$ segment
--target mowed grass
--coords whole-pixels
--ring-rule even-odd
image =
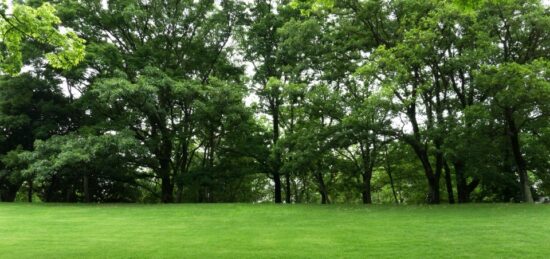
[[[550,206],[510,204],[486,205],[432,206],[288,205],[220,204],[188,205],[85,205],[33,204],[0,204],[0,258],[368,258],[464,258],[550,258]]]

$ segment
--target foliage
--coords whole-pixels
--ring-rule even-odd
[[[9,12],[6,2],[0,5],[0,37],[2,46],[0,58],[1,70],[10,74],[18,74],[24,64],[22,47],[28,41],[35,42],[38,44],[44,44],[54,49],[46,51],[44,56],[52,67],[63,69],[69,69],[75,66],[84,59],[85,41],[77,36],[75,32],[60,26],[61,22],[60,18],[56,16],[56,10],[51,4],[45,3],[39,7],[35,8],[22,4],[13,3]]]
[[[0,199],[8,202],[25,195],[29,201],[37,195],[42,201],[98,202],[113,201],[138,202],[260,202],[272,200],[277,203],[403,203],[532,202],[550,193],[550,123],[549,7],[539,0],[480,0],[420,1],[342,0],[212,1],[173,0],[129,1],[32,0],[16,2],[9,11],[4,4],[0,26],[2,72],[10,74],[0,79]],[[24,65],[28,73],[17,75]]]

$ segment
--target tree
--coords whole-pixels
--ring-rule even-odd
[[[38,139],[46,139],[55,134],[62,134],[78,125],[78,113],[64,96],[56,85],[55,80],[37,79],[27,73],[17,77],[4,77],[0,79],[0,187],[1,201],[13,201],[17,192],[25,180],[31,186],[33,179],[22,174],[19,167],[21,163],[14,154],[18,152],[32,150],[34,141]]]
[[[281,115],[284,98],[284,94],[279,81],[287,82],[290,75],[285,74],[284,67],[292,64],[292,56],[281,49],[282,39],[277,31],[288,21],[293,17],[299,18],[299,14],[296,10],[289,8],[285,5],[287,1],[274,1],[257,0],[249,10],[251,12],[248,23],[241,35],[241,48],[243,48],[244,56],[246,60],[252,62],[255,68],[255,73],[252,81],[258,86],[256,92],[261,101],[262,112],[266,112],[271,118],[272,130],[272,141],[271,145],[272,153],[269,170],[274,183],[274,199],[276,203],[282,203],[282,189],[281,170],[284,160],[278,143],[283,134],[281,127],[286,123],[281,120]],[[290,202],[290,194],[287,193],[287,202]]]
[[[0,11],[0,68],[4,74],[0,79],[0,200],[7,201],[38,198],[47,202],[260,202],[381,203],[448,203],[519,201],[530,202],[550,192],[549,77],[550,19],[548,7],[539,0],[425,1],[335,0],[208,0],[92,1],[68,0],[53,1],[23,0]]]
[[[60,136],[54,136],[46,140],[39,140],[35,142],[33,151],[20,152],[18,158],[29,165],[22,172],[25,176],[34,179],[38,182],[39,196],[44,202],[72,202],[76,201],[85,202],[125,202],[138,200],[141,195],[138,188],[144,188],[140,180],[150,178],[149,173],[138,170],[139,161],[143,158],[144,151],[128,131],[118,134],[106,133],[102,135],[71,134]]]
[[[86,36],[92,50],[90,54],[100,58],[89,62],[90,68],[94,70],[94,78],[84,79],[94,85],[90,87],[90,96],[97,96],[96,102],[105,102],[105,106],[99,105],[96,113],[106,114],[111,128],[116,131],[127,129],[134,131],[136,138],[145,145],[154,159],[145,165],[154,170],[161,182],[162,202],[174,202],[174,187],[178,188],[177,200],[181,200],[183,188],[181,175],[187,173],[198,150],[205,147],[207,143],[197,138],[199,129],[196,112],[201,102],[206,103],[210,79],[214,76],[234,82],[240,81],[242,70],[229,62],[227,56],[231,50],[227,44],[240,19],[241,5],[233,1],[222,1],[219,9],[213,1],[203,1],[133,2],[108,1],[108,8],[103,8],[100,1],[88,1],[84,3],[73,1],[64,1],[61,9],[64,19],[78,31]]]
[[[11,74],[18,74],[24,64],[22,47],[26,44],[32,43],[35,44],[44,44],[48,46],[48,50],[46,50],[44,56],[52,67],[63,69],[69,69],[77,65],[84,57],[85,46],[84,45],[85,41],[78,37],[76,33],[66,28],[60,29],[61,21],[57,16],[55,8],[50,3],[44,3],[40,7],[35,8],[22,4],[13,4],[10,9],[5,2],[0,5],[0,43],[3,47],[0,53],[1,71]]]
[[[550,63],[543,61],[535,61],[529,64],[521,65],[516,63],[502,64],[499,66],[490,66],[483,69],[477,77],[477,82],[486,92],[491,97],[490,108],[493,112],[495,118],[501,118],[505,125],[506,125],[510,148],[512,152],[516,170],[520,180],[520,186],[522,194],[522,201],[533,203],[533,196],[531,192],[531,184],[529,179],[528,172],[530,168],[525,157],[521,138],[527,127],[548,121],[550,114],[550,108],[548,101],[550,98],[550,86],[549,82],[550,70]]]

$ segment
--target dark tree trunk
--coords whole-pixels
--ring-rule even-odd
[[[176,160],[174,168],[172,168],[174,175],[174,179],[172,184],[176,187],[176,194],[175,199],[177,203],[183,203],[183,196],[184,184],[183,177],[188,171],[189,163],[194,153],[189,154],[189,141],[186,137],[182,142],[178,150],[182,153],[176,155]],[[189,125],[190,124],[186,123],[184,129],[184,135],[188,135],[190,130],[189,129]],[[185,112],[185,121],[188,122],[189,118],[188,112]]]
[[[517,169],[518,174],[520,179],[520,187],[522,192],[522,196],[523,202],[532,203],[534,202],[530,188],[530,185],[527,172],[527,167],[526,162],[521,152],[521,147],[519,139],[519,129],[517,128],[511,111],[506,111],[505,115],[507,120],[512,150]]]
[[[429,204],[439,204],[440,202],[439,182],[439,179],[435,177],[431,177],[433,178],[428,179],[429,187],[427,198],[428,199],[426,199]]]
[[[285,202],[288,204],[290,204],[292,199],[291,196],[291,184],[290,177],[289,173],[286,173],[285,176],[285,194],[286,194],[285,198]]]
[[[170,173],[170,160],[168,159],[161,159],[160,162],[160,169],[159,173],[161,177],[161,202],[166,203],[171,203],[174,201],[173,194],[173,184],[171,180]]]
[[[328,194],[328,190],[327,190],[325,182],[321,172],[317,172],[316,177],[318,181],[319,187],[319,192],[321,196],[321,203],[324,204],[329,204],[330,202],[330,200]]]
[[[463,162],[459,161],[454,162],[456,184],[457,188],[458,199],[458,203],[468,203],[470,200],[467,183],[466,182],[466,178],[464,175],[464,167]]]
[[[275,203],[282,203],[282,194],[281,179],[280,174],[276,173],[275,175],[274,173],[274,179],[275,197]]]
[[[370,145],[363,142],[359,140],[362,160],[362,177],[363,185],[362,196],[362,200],[363,204],[372,204],[372,195],[371,184],[372,174],[374,166],[376,149],[371,151]],[[372,140],[373,145],[375,145],[375,139]]]
[[[321,194],[321,199],[322,197],[321,202],[323,204],[329,204],[330,202],[328,197],[328,193],[327,195],[326,191],[322,191]]]
[[[282,188],[280,171],[281,163],[281,155],[277,148],[275,148],[275,158],[273,170],[273,179],[275,183],[275,203],[282,203]],[[273,142],[274,146],[276,146],[280,136],[279,119],[279,114],[278,105],[276,104],[277,100],[274,100],[272,104],[271,103],[272,109],[271,107],[273,119]]]
[[[415,137],[414,139],[408,138],[404,139],[413,149],[417,157],[420,161],[422,165],[424,172],[426,178],[428,182],[428,191],[426,199],[426,202],[430,204],[440,204],[439,187],[439,182],[440,174],[434,173],[432,166],[430,162],[428,153],[426,149],[425,145],[421,144],[418,139],[420,137]],[[418,127],[416,123],[412,123],[416,133],[418,131]]]
[[[300,181],[301,180],[297,179],[291,182],[293,183],[294,201],[296,203],[301,203],[302,201],[303,194],[300,189],[301,189],[299,185]]]
[[[477,178],[475,178],[468,184],[467,185],[467,197],[468,201],[470,200],[470,196],[472,192],[476,189],[480,182],[481,181]]]
[[[389,162],[387,150],[386,151],[385,159],[386,165],[386,171],[388,175],[390,180],[390,184],[395,201],[396,204],[399,204],[399,200],[397,196],[397,193],[395,187],[394,180],[392,174],[390,160]]]
[[[307,183],[308,182],[304,183],[305,197],[305,202],[308,203],[309,203],[310,199],[311,200],[309,191],[308,191],[307,187]]]
[[[417,119],[416,114],[416,105],[413,101],[407,108],[407,116],[410,120],[412,125],[413,135],[409,139],[407,136],[404,140],[412,147],[415,153],[422,164],[426,178],[428,182],[428,191],[427,195],[426,200],[429,204],[440,204],[439,189],[439,179],[440,175],[435,174],[429,159],[427,143],[423,143],[420,132],[421,132]],[[413,88],[413,95],[417,96],[417,89],[418,85],[414,83]],[[414,73],[415,78],[419,81],[419,74],[418,70],[415,70]],[[432,124],[434,122],[429,118],[428,119],[428,123]],[[427,111],[429,117],[431,117],[431,111]]]
[[[91,201],[90,197],[89,184],[89,179],[88,175],[84,175],[83,178],[83,185],[84,197],[84,201],[85,203],[89,203]]]
[[[442,174],[444,163],[443,155],[442,154],[440,150],[440,145],[436,143],[436,149],[437,149],[435,157],[436,157],[436,163],[435,174],[433,177],[432,184],[433,190],[431,193],[433,199],[432,199],[428,201],[432,204],[439,204],[440,202],[440,190],[439,192],[440,186],[440,177]]]
[[[363,204],[372,204],[371,185],[372,172],[368,171],[362,174],[363,185],[362,198]]]
[[[33,201],[33,180],[31,179],[29,180],[28,181],[28,186],[27,199],[29,203],[32,203]]]
[[[444,164],[445,174],[446,186],[448,198],[448,200],[450,204],[454,204],[455,202],[452,184],[451,173],[451,171],[447,162],[445,160]]]
[[[426,177],[428,182],[428,191],[426,199],[427,203],[432,204],[439,204],[440,202],[439,183],[439,179],[440,175],[434,173],[431,165],[429,159],[428,155],[425,149],[421,149],[417,147],[415,148],[413,147],[418,157],[421,161],[424,171]]]
[[[161,179],[161,201],[164,203],[172,203],[174,199],[173,198],[173,187],[169,176],[163,176]]]

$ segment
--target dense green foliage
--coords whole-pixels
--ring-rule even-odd
[[[55,8],[47,2],[46,2],[39,7],[35,8],[22,4],[13,3],[9,11],[6,3],[0,3],[0,34],[1,42],[4,47],[0,53],[0,68],[5,72],[13,74],[19,73],[23,64],[23,48],[25,44],[43,44],[41,50],[46,51],[45,57],[53,68],[59,68],[70,69],[79,63],[84,57],[84,41],[77,36],[75,32],[71,31],[64,32],[58,27],[61,21],[55,14]]]
[[[337,0],[221,0],[138,0],[62,0],[50,1],[28,0],[0,6],[0,157],[0,201],[39,199],[45,202],[179,202],[402,203],[532,202],[550,193],[550,9],[539,0]]]
[[[373,257],[380,258],[406,257],[411,258],[479,258],[545,258],[550,252],[547,242],[550,238],[550,206],[531,206],[520,204],[505,205],[415,206],[371,206],[337,205],[328,207],[316,205],[291,205],[287,206],[222,204],[212,205],[48,205],[1,204],[0,209],[0,252],[4,258],[171,258],[179,257],[192,258],[355,258]]]

